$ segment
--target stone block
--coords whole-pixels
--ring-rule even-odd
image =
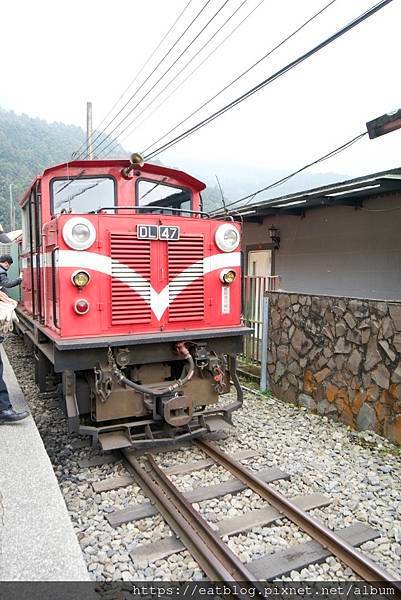
[[[396,355],[392,349],[391,349],[389,344],[387,340],[383,340],[379,341],[379,344],[385,352],[388,357],[392,362],[396,359]]]
[[[323,369],[315,373],[314,377],[317,383],[320,383],[326,379],[330,374],[331,373],[330,369],[326,367],[326,368]]]
[[[398,331],[401,331],[401,305],[399,304],[389,304],[389,313],[393,323],[394,328]]]
[[[289,342],[289,338],[288,334],[284,331],[283,330],[280,339],[280,343],[283,344],[288,344]]]
[[[401,383],[401,363],[399,363],[395,370],[393,372],[391,376],[391,382],[394,383]]]
[[[298,362],[294,361],[293,361],[289,364],[288,369],[288,371],[296,376],[298,376],[300,375],[302,370],[301,369]]]
[[[274,380],[276,384],[281,378],[284,374],[286,370],[284,364],[278,361],[276,364],[276,365],[274,376]]]
[[[290,301],[292,305],[298,302],[298,296],[295,294],[291,294],[290,297]]]
[[[387,314],[388,308],[387,303],[383,302],[376,302],[372,303],[372,305],[373,310],[381,317],[385,316]]]
[[[339,390],[336,396],[335,403],[337,409],[340,413],[344,410],[345,406],[349,406],[349,401],[348,394],[347,390],[343,388]]]
[[[354,425],[354,419],[352,411],[350,407],[351,406],[345,405],[339,416],[340,421],[351,427]]]
[[[306,296],[301,296],[303,295],[299,296],[298,301],[301,305],[305,305],[306,303],[306,298],[307,300]]]
[[[370,336],[371,334],[370,329],[366,328],[367,329],[363,329],[361,333],[361,341],[363,345],[366,345],[369,341]]]
[[[362,342],[362,336],[360,331],[356,330],[349,330],[347,333],[346,337],[347,341],[351,342],[351,343],[360,345]]]
[[[325,325],[322,329],[322,334],[332,341],[334,341],[334,337],[330,327],[327,325]]]
[[[377,384],[379,386],[384,389],[388,389],[390,384],[390,375],[388,370],[384,364],[380,363],[372,373],[372,378]]]
[[[386,339],[390,338],[394,333],[394,330],[391,319],[388,316],[383,319],[382,324],[382,329],[383,337]]]
[[[360,352],[355,348],[354,349],[351,353],[347,362],[348,369],[355,375],[359,374],[359,370],[362,360],[362,356]]]
[[[292,373],[288,373],[287,376],[288,381],[289,381],[292,386],[297,387],[298,385],[298,380],[296,376]]]
[[[347,329],[345,324],[343,321],[339,321],[341,322],[336,323],[335,327],[336,337],[340,337],[345,336]]]
[[[334,348],[334,352],[337,354],[347,354],[351,352],[351,346],[348,342],[347,344],[344,337],[340,337],[337,341]]]
[[[317,406],[315,401],[310,395],[303,393],[298,396],[298,404],[302,406],[303,406],[309,410],[316,410]]]
[[[330,358],[332,355],[332,351],[329,346],[325,346],[323,349],[323,353],[326,358]]]
[[[301,329],[297,328],[294,333],[291,340],[291,344],[295,351],[301,356],[305,356],[309,351],[312,347],[313,343],[304,333]]]
[[[344,315],[344,319],[348,326],[348,327],[352,329],[355,328],[355,327],[357,323],[355,319],[351,313],[349,312],[348,312]]]
[[[377,420],[381,423],[382,423],[389,413],[389,411],[388,407],[384,404],[379,402],[380,403],[376,403],[374,407],[375,409]]]
[[[292,306],[292,309],[295,314],[296,313],[298,312],[300,308],[300,304],[298,303],[297,303]]]
[[[278,360],[284,363],[286,363],[288,359],[289,354],[289,350],[288,346],[282,345],[281,345],[277,347],[277,356]]]
[[[361,408],[357,417],[357,425],[358,429],[363,431],[366,430],[374,430],[376,425],[376,413],[374,409],[368,404],[364,403]]]
[[[401,444],[401,415],[397,415],[397,416],[391,419],[386,419],[384,426],[384,433],[386,437],[397,444]]]
[[[332,308],[327,308],[324,314],[324,321],[330,324],[334,323],[334,315],[331,309]]]
[[[334,404],[329,402],[325,399],[321,399],[317,404],[317,409],[319,414],[324,414],[322,415],[335,413],[338,411],[337,410]]]
[[[286,316],[282,322],[282,327],[285,329],[289,329],[290,325],[291,327],[291,322],[289,318],[287,317]]]
[[[366,359],[364,365],[365,371],[369,371],[378,363],[382,360],[379,352],[377,348],[377,342],[375,338],[371,337],[370,341],[369,341],[366,353]]]
[[[343,368],[345,363],[346,357],[343,355],[337,355],[335,358],[335,364],[337,371],[342,371]]]
[[[312,394],[314,391],[316,387],[313,374],[310,370],[305,370],[303,380],[303,389],[306,394]]]
[[[371,373],[369,372],[367,373],[362,373],[362,380],[363,386],[366,390],[371,383]]]
[[[338,389],[335,385],[331,384],[329,384],[326,388],[326,398],[330,403],[334,402],[336,395],[337,395]]]
[[[394,335],[393,342],[393,346],[396,348],[397,352],[401,353],[401,334],[399,333],[398,333]]]
[[[327,358],[323,355],[321,355],[317,362],[317,367],[319,370],[323,368],[327,363]],[[330,372],[330,369],[329,370]]]
[[[366,394],[366,400],[369,402],[376,402],[378,399],[380,394],[380,390],[378,386],[376,384],[372,383],[367,387]]]
[[[281,380],[280,385],[283,392],[287,391],[289,389],[290,385],[289,381],[284,377]]]
[[[282,311],[286,309],[290,306],[290,299],[288,295],[286,294],[280,293],[279,296],[278,302],[278,306]]]
[[[368,319],[365,319],[361,321],[358,327],[361,331],[362,330],[367,328],[370,329],[371,323],[372,322]]]
[[[352,402],[352,411],[356,416],[359,412],[366,399],[366,393],[360,390],[355,396]]]
[[[289,339],[291,339],[295,330],[295,326],[294,325],[290,325],[292,326],[290,327],[288,333]]]
[[[281,318],[280,312],[275,308],[271,308],[270,313],[270,317],[271,325],[272,329],[276,329],[280,326]]]
[[[390,387],[389,392],[392,398],[396,400],[401,400],[401,384],[391,384]]]
[[[362,301],[353,299],[349,301],[348,307],[349,309],[352,313],[354,317],[359,318],[363,318],[367,317],[369,313],[369,309],[367,303]]]

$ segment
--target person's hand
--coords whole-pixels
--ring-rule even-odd
[[[3,233],[4,231],[3,227],[0,223],[0,233]]]
[[[23,276],[22,270],[19,275],[19,278],[22,282]]]

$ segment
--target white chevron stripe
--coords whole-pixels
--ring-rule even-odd
[[[240,251],[231,253],[217,254],[205,258],[192,264],[170,283],[174,285],[174,290],[170,295],[171,302],[187,287],[201,275],[201,269],[195,269],[203,263],[203,275],[219,269],[238,267],[241,263]],[[159,294],[150,285],[150,301],[149,297],[149,282],[133,269],[122,263],[119,263],[125,274],[129,273],[132,279],[116,277],[142,297],[149,305],[159,322],[169,305],[169,283]],[[102,254],[84,251],[59,250],[57,264],[61,267],[69,267],[77,269],[88,269],[100,272],[107,275],[112,276],[111,258]],[[185,275],[185,283],[182,279]]]

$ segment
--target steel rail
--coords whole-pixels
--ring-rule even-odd
[[[290,500],[258,478],[257,474],[250,471],[223,451],[214,443],[202,440],[196,440],[195,445],[216,462],[228,470],[237,478],[256,493],[267,501],[282,514],[298,526],[312,538],[343,562],[367,582],[387,582],[396,592],[390,597],[401,599],[401,586],[390,573],[376,564],[331,530],[316,520],[307,513],[298,507]]]
[[[154,503],[168,524],[174,532],[182,541],[190,553],[211,581],[224,581],[239,598],[250,598],[247,593],[239,593],[235,584],[241,582],[246,583],[246,589],[255,589],[261,594],[263,589],[255,580],[254,576],[240,560],[212,529],[191,504],[161,470],[151,455],[146,455],[147,463],[147,468],[142,467],[140,463],[126,451],[122,451],[128,467],[140,486]]]

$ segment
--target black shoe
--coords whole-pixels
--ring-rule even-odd
[[[13,422],[22,420],[29,416],[29,414],[27,411],[17,412],[13,409],[12,408],[1,411],[0,412],[0,422]]]

